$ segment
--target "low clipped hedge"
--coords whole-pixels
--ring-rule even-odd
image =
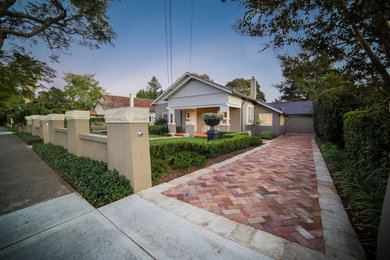
[[[241,136],[247,136],[250,134],[247,132],[236,132],[234,133],[226,134],[222,137],[225,139],[234,138],[232,137]]]
[[[262,144],[261,140],[257,137],[245,136],[237,136],[230,139],[225,139],[213,141],[206,143],[199,143],[187,141],[181,141],[169,143],[153,144],[150,145],[150,153],[153,157],[162,159],[166,159],[170,155],[184,151],[190,151],[195,152],[208,158],[214,158],[224,154],[232,152],[238,150]]]
[[[149,126],[149,134],[158,135],[167,135],[169,133],[168,126],[166,125],[156,125],[152,126]]]
[[[272,131],[264,131],[260,133],[260,138],[265,139],[272,139],[276,137],[276,134]]]
[[[345,151],[350,158],[358,163],[361,168],[372,170],[380,170],[386,179],[390,171],[390,114],[387,109],[378,109],[358,111],[353,111],[345,114],[343,118],[344,125],[343,127],[344,133]]]
[[[43,141],[39,136],[35,136],[29,133],[17,132],[14,134],[16,135],[21,139],[28,145],[31,145],[35,143],[43,143]]]
[[[238,135],[249,135],[248,132],[243,132],[227,131],[219,131],[218,134],[218,139],[231,138]]]
[[[48,165],[57,172],[91,204],[96,207],[99,207],[117,200],[132,194],[133,190],[129,181],[124,176],[120,176],[116,170],[112,171],[109,171],[106,163],[93,160],[83,157],[78,157],[67,152],[67,150],[61,147],[50,144],[42,144],[34,143],[33,148]]]

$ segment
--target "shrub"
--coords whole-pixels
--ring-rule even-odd
[[[247,132],[237,132],[233,133],[225,134],[223,136],[224,139],[234,138],[232,137],[241,136],[247,136],[250,134]]]
[[[157,125],[153,126],[149,126],[149,134],[160,135],[164,135],[168,134],[168,126],[164,125]]]
[[[179,133],[183,133],[183,128],[180,126],[176,126],[176,132]]]
[[[154,123],[156,126],[161,125],[167,125],[168,122],[167,119],[161,118],[157,118],[159,119],[156,119]]]
[[[195,152],[189,151],[182,151],[175,154],[170,157],[170,161],[173,162],[172,168],[175,169],[181,170],[183,172],[187,172],[190,167],[193,166],[202,166],[204,165],[206,161],[205,159],[206,157]]]
[[[243,136],[238,136],[234,138],[212,141],[205,143],[194,142],[186,141],[182,141],[166,143],[158,143],[150,145],[150,152],[151,156],[162,159],[167,159],[172,155],[184,151],[191,151],[204,156],[207,158],[214,158],[227,153],[246,148],[253,146],[257,146],[261,144],[261,140],[257,137]]]
[[[313,113],[314,127],[316,132],[319,137],[331,142],[337,143],[341,145],[343,144],[343,116],[344,114],[360,107],[361,105],[361,101],[358,96],[353,93],[350,89],[340,88],[325,90],[314,103],[313,101]]]
[[[17,132],[14,134],[16,135],[26,143],[27,145],[31,145],[35,143],[42,143],[43,141],[39,136],[35,136],[29,133]]]
[[[50,144],[42,144],[34,143],[33,148],[48,164],[52,168],[62,176],[81,194],[82,194],[89,203],[96,207],[102,206],[132,194],[133,190],[129,182],[124,176],[120,176],[116,170],[112,171],[109,171],[106,163],[82,157],[78,157],[67,152],[64,148]]]
[[[164,176],[168,172],[168,168],[167,161],[165,160],[154,157],[151,157],[151,164],[152,180],[155,184],[159,183],[159,179]]]
[[[350,158],[357,162],[360,168],[363,168],[369,170],[379,170],[387,178],[390,168],[390,113],[384,109],[377,109],[379,108],[368,111],[367,110],[359,111],[353,111],[345,114],[343,118],[344,120],[344,132],[345,150]]]
[[[6,129],[7,131],[14,132],[18,132],[18,130],[16,128],[7,126]]]
[[[264,131],[260,133],[260,138],[265,139],[272,139],[276,137],[275,133],[272,131]]]

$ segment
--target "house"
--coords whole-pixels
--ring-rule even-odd
[[[123,96],[117,96],[106,94],[102,94],[98,100],[93,110],[96,116],[104,116],[106,109],[118,108],[123,107],[145,107],[149,108],[149,122],[154,124],[155,118],[155,107],[150,104],[154,101],[151,99],[137,98],[131,93],[129,97]]]
[[[315,133],[313,125],[313,110],[311,101],[296,101],[292,102],[288,102],[266,103],[269,105],[285,113],[286,114],[285,131],[287,133],[306,133],[313,134]]]
[[[252,77],[250,96],[244,95],[228,87],[209,81],[187,72],[177,80],[155,100],[151,103],[156,109],[156,118],[163,118],[167,119],[170,132],[173,133],[176,131],[176,126],[180,126],[191,136],[198,134],[204,134],[209,128],[203,121],[202,114],[207,113],[219,113],[223,115],[223,119],[221,123],[218,127],[220,131],[251,131],[252,133],[256,130],[253,126],[253,122],[259,118],[261,122],[258,131],[273,131],[277,135],[285,134],[284,124],[285,122],[284,117],[285,113],[281,110],[256,99],[256,80]]]

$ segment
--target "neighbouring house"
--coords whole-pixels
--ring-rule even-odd
[[[116,96],[107,94],[103,94],[98,100],[91,114],[98,116],[105,116],[105,110],[114,108],[129,107],[144,107],[149,108],[149,123],[153,124],[155,120],[155,107],[150,104],[154,101],[151,99],[137,98],[131,93],[129,97],[123,96]]]
[[[269,105],[285,113],[286,117],[285,126],[285,133],[306,133],[313,134],[315,133],[313,125],[313,110],[311,101],[295,101],[293,102],[288,102],[266,103]]]
[[[277,135],[285,134],[285,112],[261,101],[255,99],[256,95],[256,81],[254,77],[252,78],[250,96],[244,95],[228,87],[209,81],[187,72],[177,80],[155,100],[151,104],[156,107],[156,118],[164,118],[168,120],[168,126],[171,133],[176,132],[176,126],[180,126],[187,133],[191,136],[198,134],[204,134],[209,128],[203,121],[202,114],[207,113],[219,113],[223,115],[223,119],[221,123],[218,127],[220,131],[250,131],[257,134],[261,131],[273,131]],[[260,118],[260,126],[255,128],[252,123]]]

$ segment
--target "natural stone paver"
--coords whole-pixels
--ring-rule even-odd
[[[313,155],[313,136],[307,135],[287,135],[276,139],[254,152],[245,155],[240,158],[212,168],[209,172],[191,179],[187,176],[177,179],[169,184],[177,186],[162,193],[177,199],[259,230],[265,231],[323,253],[324,245],[316,174]],[[325,174],[322,181],[330,181]]]

